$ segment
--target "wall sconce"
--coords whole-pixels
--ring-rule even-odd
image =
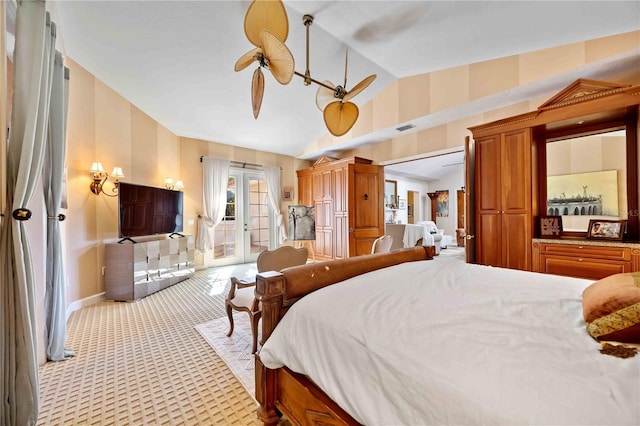
[[[101,163],[102,162],[94,162],[89,172],[93,181],[90,185],[90,191],[96,195],[102,193],[107,196],[113,197],[117,196],[118,185],[120,179],[125,177],[121,167],[114,167],[111,176],[113,180],[114,187],[112,189],[113,194],[106,193],[103,188],[104,183],[107,181],[110,175],[106,173]]]
[[[169,177],[165,179],[165,188],[171,190],[176,190],[180,191],[184,189],[184,185],[182,181],[178,180],[174,183],[172,178]]]

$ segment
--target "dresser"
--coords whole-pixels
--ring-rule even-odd
[[[195,271],[194,259],[195,249],[195,240],[192,235],[178,238],[170,238],[134,243],[119,243],[105,244],[105,299],[117,301],[133,301],[168,287],[191,277]]]
[[[640,243],[629,243],[587,240],[581,239],[541,239],[533,238],[532,243],[533,263],[532,271],[538,272],[597,280],[616,273],[640,271]]]

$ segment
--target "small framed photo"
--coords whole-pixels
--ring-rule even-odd
[[[560,238],[562,234],[562,216],[539,216],[539,230],[540,238]]]
[[[615,240],[619,241],[622,240],[626,224],[626,220],[599,220],[590,219],[587,235],[587,239]]]
[[[398,204],[398,208],[403,210],[407,208],[407,204],[406,199],[399,199]]]
[[[291,187],[284,187],[283,189],[283,193],[282,197],[283,201],[292,201],[293,199],[293,188]]]

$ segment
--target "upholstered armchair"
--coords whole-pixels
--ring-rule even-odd
[[[231,278],[231,286],[225,302],[226,310],[229,319],[230,329],[226,336],[231,336],[234,329],[233,310],[245,312],[249,315],[251,324],[252,336],[252,354],[257,351],[258,324],[261,317],[261,308],[259,302],[255,297],[255,277],[246,278],[241,280],[234,277]],[[257,266],[258,272],[275,271],[279,271],[288,267],[305,264],[308,258],[308,249],[305,247],[299,248],[295,248],[291,246],[283,246],[272,251],[267,250],[260,253],[257,258]]]
[[[433,237],[436,254],[439,254],[442,247],[441,247],[444,234],[444,229],[438,229],[436,223],[433,221],[420,221],[416,223],[423,226],[427,227],[427,232],[429,232]]]

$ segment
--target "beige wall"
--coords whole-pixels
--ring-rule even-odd
[[[197,215],[201,212],[202,195],[202,169],[199,160],[201,155],[260,164],[279,165],[282,169],[282,185],[295,187],[295,170],[307,166],[309,162],[291,157],[176,136],[77,64],[67,57],[66,63],[71,73],[67,146],[68,182],[68,222],[66,226],[66,265],[69,282],[67,301],[71,303],[99,295],[104,291],[104,280],[101,272],[104,265],[104,243],[118,241],[117,212],[117,197],[96,196],[89,191],[90,178],[88,172],[92,162],[100,161],[108,173],[116,165],[122,167],[126,182],[161,187],[167,177],[183,180],[185,201],[185,234],[196,234]],[[105,187],[110,194],[112,183],[106,182]],[[200,262],[210,263],[211,259],[200,257]]]
[[[640,49],[640,31],[628,33],[482,62],[400,79],[360,108],[360,117],[352,130],[340,139],[327,134],[306,148],[302,155],[315,152],[319,148],[329,149],[349,139],[360,137],[370,132],[380,131],[421,118],[430,114],[447,111],[461,104],[497,94],[522,85],[558,75],[595,62]],[[356,155],[371,159],[378,163],[396,159],[401,159],[464,145],[465,136],[472,135],[466,128],[514,115],[534,110],[563,88],[562,87],[526,101],[459,120],[451,120],[444,124],[439,124],[425,130],[399,136],[385,141],[367,145],[341,153],[340,158]],[[640,84],[640,74],[636,68],[625,71],[613,70],[597,79],[632,84]]]
[[[202,212],[202,193],[203,189],[202,172],[200,161],[201,156],[259,164],[272,165],[281,167],[281,187],[294,187],[294,195],[293,200],[297,200],[297,180],[295,171],[308,166],[309,162],[305,160],[300,160],[293,157],[227,145],[188,138],[180,138],[180,162],[183,170],[182,177],[185,187],[185,233],[196,235],[197,216]],[[213,263],[212,250],[203,255],[197,254],[197,263],[207,266]],[[289,202],[281,202],[281,211],[285,211]],[[193,220],[193,225],[188,224]]]

